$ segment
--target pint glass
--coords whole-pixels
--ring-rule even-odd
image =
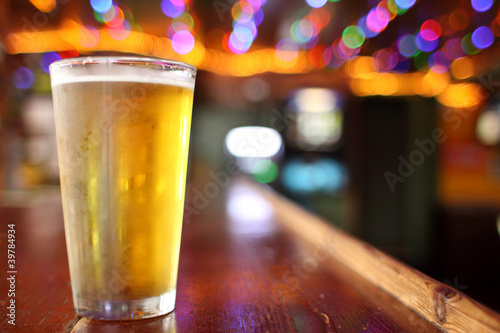
[[[136,319],[157,316],[171,312],[175,305],[177,277],[191,118],[196,69],[183,63],[152,58],[128,57],[88,57],[62,60],[52,64],[50,68],[54,105],[65,231],[74,304],[77,313],[92,318],[108,320]]]

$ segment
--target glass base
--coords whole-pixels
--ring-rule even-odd
[[[168,314],[174,310],[176,297],[176,291],[175,289],[167,293],[157,296],[147,298],[132,300],[116,300],[112,301],[92,300],[77,297],[74,299],[76,312],[82,316],[100,320],[132,320],[149,318]]]

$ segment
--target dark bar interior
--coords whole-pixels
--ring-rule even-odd
[[[0,247],[2,262],[0,331],[29,332],[335,332],[500,332],[500,123],[500,43],[500,6],[492,0],[432,1],[420,0],[44,0],[0,1]],[[80,317],[74,312],[65,243],[51,83],[48,66],[55,61],[75,57],[119,55],[159,57],[188,63],[198,69],[192,119],[176,309],[169,315],[147,320],[106,322]],[[14,285],[9,281],[10,271],[17,271]],[[8,251],[15,238],[15,257]],[[16,306],[13,318],[9,304],[14,300]],[[16,261],[15,269],[9,269],[8,259]]]

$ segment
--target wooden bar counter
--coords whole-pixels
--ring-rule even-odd
[[[0,332],[283,332],[500,332],[500,316],[457,290],[434,280],[335,228],[319,218],[310,214],[266,187],[242,178],[234,178],[229,184],[212,192],[212,198],[188,197],[182,240],[176,309],[173,313],[158,318],[126,322],[106,322],[86,319],[75,314],[73,308],[59,191],[55,190],[43,195],[31,194],[35,198],[28,200],[7,199],[0,209],[0,251],[2,275],[0,286]],[[15,229],[15,265],[12,270],[7,263],[8,229]],[[15,326],[10,323],[8,306],[15,300]],[[14,287],[7,279],[15,271]],[[7,296],[13,287],[16,296]]]

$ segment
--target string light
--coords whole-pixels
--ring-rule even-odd
[[[66,57],[99,50],[119,51],[161,56],[190,62],[198,67],[225,75],[246,76],[265,72],[288,73],[302,73],[328,67],[332,69],[358,67],[366,66],[368,58],[372,64],[371,70],[361,76],[372,75],[376,78],[372,83],[390,85],[380,89],[357,81],[351,85],[358,94],[432,94],[428,89],[412,87],[401,78],[415,78],[405,73],[412,67],[424,73],[443,75],[450,73],[455,80],[466,80],[488,65],[471,57],[491,47],[500,32],[500,13],[490,22],[483,22],[481,26],[471,27],[472,15],[490,10],[493,4],[492,0],[471,0],[471,7],[460,5],[448,15],[426,20],[416,29],[414,34],[402,33],[392,45],[376,50],[368,57],[361,55],[367,40],[383,33],[393,19],[411,9],[416,4],[416,0],[383,0],[371,8],[353,24],[347,26],[342,30],[342,35],[329,44],[325,44],[323,31],[329,24],[332,18],[333,3],[324,0],[312,1],[298,11],[289,29],[289,36],[280,40],[274,48],[251,49],[258,35],[258,27],[264,20],[263,0],[239,0],[230,8],[233,21],[232,30],[226,33],[219,31],[216,39],[209,40],[207,32],[204,45],[198,34],[199,27],[190,12],[190,0],[162,0],[160,6],[168,22],[166,36],[162,37],[145,34],[135,22],[132,11],[128,7],[109,0],[89,0],[97,23],[101,27],[83,26],[76,23],[69,29],[8,34],[5,44],[9,53],[45,52],[39,65],[44,69],[57,57]],[[366,80],[352,76],[353,71],[349,68],[351,80]],[[18,77],[30,77],[21,71]],[[361,63],[356,59],[364,59]]]

